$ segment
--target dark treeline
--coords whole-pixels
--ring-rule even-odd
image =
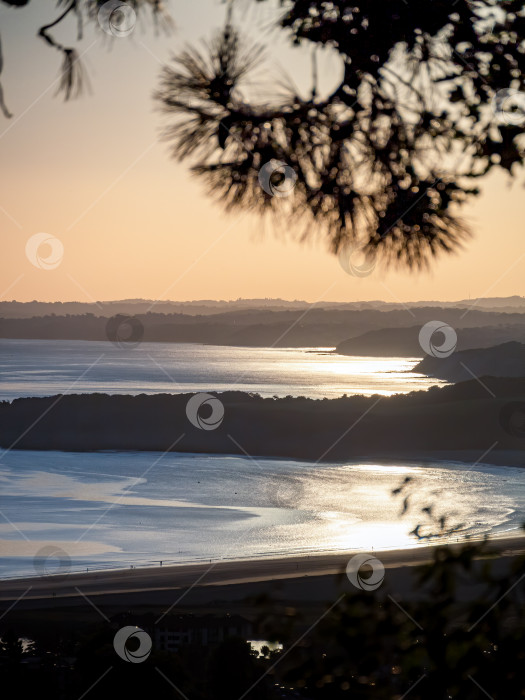
[[[409,312],[405,309],[383,311],[370,309],[362,310],[343,310],[319,308],[288,310],[247,309],[209,315],[149,313],[130,317],[121,313],[118,318],[124,328],[127,318],[134,318],[142,328],[141,340],[148,342],[187,342],[239,346],[267,346],[290,347],[333,346],[371,331],[377,332],[383,329],[396,329],[396,332],[367,336],[347,345],[340,346],[340,351],[347,354],[422,355],[417,338],[420,326],[429,321],[437,319],[456,328],[483,329],[472,332],[471,345],[489,345],[510,340],[521,340],[525,331],[525,314],[472,309],[468,314],[462,308],[418,307]],[[88,313],[80,315],[50,315],[27,318],[0,318],[0,338],[56,340],[57,339],[108,341],[107,325],[111,316],[100,316]]]
[[[99,394],[69,395],[41,398],[25,398],[0,403],[0,446],[21,449],[79,451],[114,449],[240,454],[247,453],[254,456],[283,456],[313,460],[339,460],[379,457],[386,459],[400,457],[419,459],[427,451],[460,453],[463,449],[475,451],[481,455],[491,444],[496,443],[488,461],[498,460],[498,454],[504,455],[505,463],[522,465],[525,460],[523,449],[525,433],[520,422],[525,404],[525,379],[483,377],[478,380],[393,397],[359,396],[317,400],[304,398],[266,398],[241,392],[226,392],[217,395],[224,407],[224,419],[213,429],[200,429],[191,424],[186,413],[190,394],[129,396]],[[507,454],[509,450],[517,451],[514,457]],[[208,407],[201,408],[203,419]]]

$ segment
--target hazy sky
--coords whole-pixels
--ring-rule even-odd
[[[346,274],[321,240],[302,246],[243,212],[228,216],[206,196],[203,185],[189,175],[188,166],[169,159],[166,145],[157,138],[162,121],[151,100],[161,64],[186,43],[208,37],[224,20],[224,7],[219,0],[172,0],[170,5],[177,27],[171,38],[157,37],[149,26],[139,26],[128,38],[111,40],[90,26],[78,46],[89,74],[92,94],[66,104],[54,96],[61,55],[35,36],[39,26],[57,15],[56,0],[34,0],[28,8],[12,9],[0,4],[0,26],[4,59],[2,79],[6,101],[14,116],[10,121],[0,116],[0,228],[2,239],[0,298],[4,300],[103,300],[141,297],[179,300],[250,297],[276,297],[314,301],[453,299],[483,296],[525,295],[525,264],[523,186],[518,180],[511,186],[502,174],[483,181],[484,194],[462,212],[476,235],[463,252],[435,263],[431,273],[386,273],[378,269],[362,280]],[[269,8],[249,9],[254,0],[243,0],[248,12],[242,22],[251,38],[269,44],[267,65],[258,73],[268,92],[283,68],[306,93],[309,86],[309,52],[288,47],[282,34],[263,31],[270,19]],[[25,252],[27,240],[40,231],[63,241],[64,257],[58,268],[40,270],[29,262]],[[337,83],[341,68],[336,57],[328,55],[320,62],[327,86]],[[73,20],[54,34],[71,42],[75,29]],[[263,89],[258,82],[255,95]]]

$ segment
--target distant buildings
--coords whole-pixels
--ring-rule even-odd
[[[190,646],[207,647],[217,645],[229,638],[235,637],[247,640],[253,639],[254,633],[254,625],[248,620],[238,615],[228,615],[217,616],[210,614],[202,616],[195,616],[190,614],[165,616],[159,624],[155,623],[153,616],[149,615],[138,616],[134,615],[132,619],[128,614],[112,617],[112,623],[120,626],[131,623],[138,626],[149,634],[153,643],[153,648],[157,651],[176,652],[183,646]]]
[[[205,647],[218,644],[230,637],[239,637],[245,640],[252,638],[253,626],[251,622],[238,615],[217,617],[210,615],[195,617],[189,615],[165,618],[160,625],[153,628],[150,633],[152,637],[154,648],[159,651],[177,651],[181,646],[192,645]]]

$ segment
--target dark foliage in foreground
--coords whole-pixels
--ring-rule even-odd
[[[233,24],[233,11],[242,0],[227,0],[228,24],[202,49],[186,47],[163,72],[155,100],[170,119],[165,132],[175,158],[193,160],[192,170],[228,210],[239,209],[273,215],[304,237],[319,233],[327,239],[332,252],[347,255],[361,245],[369,259],[381,258],[386,264],[421,268],[439,253],[456,251],[471,234],[457,212],[460,205],[480,192],[476,181],[498,167],[514,177],[523,161],[525,111],[524,54],[525,14],[522,0],[458,0],[453,3],[436,0],[279,0],[282,10],[277,25],[294,44],[308,46],[312,52],[312,91],[303,96],[290,79],[283,79],[272,99],[249,102],[244,89],[248,80],[256,81],[261,94],[265,81],[262,73],[263,51],[240,34]],[[59,0],[57,16],[39,29],[39,37],[63,55],[57,90],[68,100],[78,96],[87,82],[75,41],[62,44],[53,31],[68,18],[75,17],[79,41],[86,21],[101,26],[111,20],[114,35],[123,37],[127,20],[150,14],[156,25],[169,30],[170,20],[160,0]],[[317,57],[320,50],[331,50],[339,60],[341,80],[328,95],[318,79]],[[0,0],[6,5],[24,7],[31,0]],[[0,86],[0,110],[11,117]],[[244,0],[254,5],[265,0]]]
[[[290,227],[300,221],[300,232],[305,236],[321,231],[333,252],[345,251],[345,246],[365,245],[366,255],[414,267],[425,266],[433,256],[459,248],[469,232],[457,214],[457,206],[480,192],[474,182],[497,166],[514,175],[523,158],[522,126],[525,120],[523,84],[525,18],[522,0],[459,0],[453,3],[434,0],[376,0],[370,3],[345,0],[282,0],[283,12],[278,24],[294,43],[311,47],[313,58],[313,87],[310,95],[302,96],[289,80],[280,85],[282,94],[269,101],[249,102],[242,87],[262,63],[260,50],[246,41],[230,21],[203,50],[190,46],[164,68],[156,97],[164,113],[171,118],[165,132],[175,159],[194,159],[193,172],[206,182],[211,193],[229,210],[239,209],[278,214]],[[322,94],[317,76],[316,51],[329,48],[340,60],[341,81],[330,94]],[[258,74],[257,81],[262,89],[264,81]]]
[[[443,700],[450,697],[474,700],[487,695],[495,700],[511,697],[522,697],[525,684],[523,638],[525,627],[523,619],[523,579],[525,572],[524,559],[516,560],[507,573],[498,576],[492,573],[490,564],[481,565],[475,576],[474,556],[480,554],[483,548],[468,545],[455,552],[445,547],[437,549],[433,563],[418,572],[416,589],[420,597],[417,601],[402,601],[402,610],[394,598],[379,599],[374,593],[364,592],[359,595],[345,597],[321,623],[315,633],[292,651],[279,670],[287,685],[303,689],[304,695],[311,698],[402,698],[409,690],[412,700]],[[456,592],[465,578],[472,589],[470,597],[459,600]]]
[[[0,630],[3,640],[0,657],[4,690],[25,698],[43,686],[61,700],[76,699],[95,683],[94,697],[102,699],[120,696],[172,698],[183,696],[196,700],[295,698],[337,700],[345,698],[399,700],[409,692],[411,700],[443,700],[448,697],[476,700],[487,695],[495,700],[523,697],[525,685],[523,637],[525,633],[523,598],[524,558],[514,558],[510,564],[490,559],[487,544],[475,545],[467,543],[453,550],[445,546],[437,548],[432,563],[415,571],[412,594],[400,604],[388,591],[388,573],[384,586],[372,592],[355,592],[342,575],[343,594],[338,600],[327,603],[326,614],[310,622],[308,610],[268,603],[261,610],[260,633],[285,643],[282,651],[256,653],[242,640],[232,638],[213,648],[182,647],[176,654],[153,652],[145,663],[127,664],[116,657],[112,647],[113,628],[104,624],[88,631],[68,620],[68,633],[47,630],[46,641],[38,639],[24,654],[16,635],[4,619]]]

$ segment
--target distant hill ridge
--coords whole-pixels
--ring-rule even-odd
[[[127,313],[132,314],[154,312],[162,313],[209,314],[221,313],[226,311],[248,309],[274,309],[278,310],[305,309],[313,306],[328,309],[367,310],[391,310],[422,307],[453,308],[466,308],[514,313],[518,312],[525,313],[525,297],[513,296],[502,298],[490,298],[475,300],[466,299],[452,302],[445,302],[436,300],[400,303],[377,300],[369,301],[312,303],[300,300],[267,299],[205,300],[181,301],[134,299],[88,302],[73,301],[69,302],[40,302],[35,300],[30,302],[0,301],[0,317],[9,318],[24,318],[54,314],[59,315],[92,313],[99,316],[110,316],[117,313]]]
[[[141,337],[144,342],[176,342],[255,347],[336,347],[339,353],[353,355],[400,356],[423,357],[418,341],[419,328],[426,322],[438,319],[453,326],[458,332],[458,348],[494,345],[505,341],[525,339],[525,313],[512,313],[473,309],[467,314],[461,308],[414,307],[409,314],[405,308],[373,309],[355,309],[310,307],[306,313],[303,309],[246,308],[221,310],[211,314],[166,313],[124,314],[122,319],[133,314],[142,330]],[[107,317],[93,314],[49,315],[26,318],[0,318],[0,338],[52,340],[81,340],[108,341],[107,322],[115,315],[108,312]]]
[[[352,356],[370,356],[421,357],[425,354],[419,343],[419,333],[421,329],[421,324],[406,327],[386,328],[368,331],[356,337],[345,340],[337,345],[336,352],[340,354]],[[456,322],[444,313],[431,320],[440,320],[451,325],[457,332],[457,351],[478,348],[485,348],[512,341],[520,342],[525,340],[525,324],[521,323],[502,323],[501,315],[495,323],[476,327],[462,327],[458,324],[463,320],[459,318]],[[514,315],[508,317],[514,321],[519,320],[520,316]],[[489,312],[484,312],[488,318],[493,315]]]
[[[492,347],[458,351],[446,358],[436,358],[428,355],[415,367],[414,371],[453,382],[467,381],[474,375],[478,377],[484,376],[503,377],[525,377],[525,344],[517,342],[508,342]]]

